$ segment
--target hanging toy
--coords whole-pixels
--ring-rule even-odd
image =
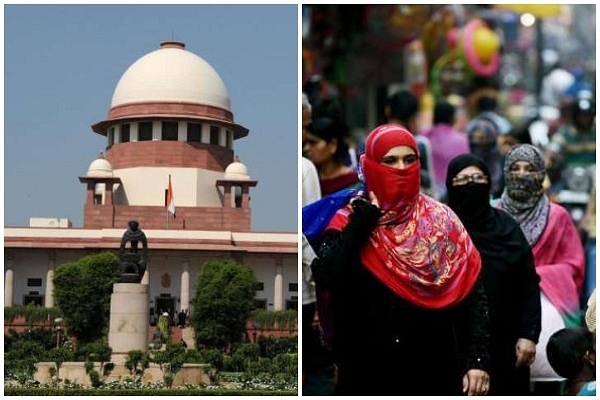
[[[460,33],[458,28],[452,28],[447,32],[445,37],[447,46],[447,52],[441,55],[433,64],[430,75],[430,92],[435,100],[446,96],[442,89],[442,74],[444,70],[451,71],[447,76],[458,77],[461,75],[456,73],[457,66],[462,71],[464,63],[461,58],[459,52],[459,47]]]
[[[499,49],[500,51],[500,41],[497,35],[481,20],[476,19],[469,22],[464,28],[462,38],[460,42],[462,53],[469,68],[477,75],[487,77],[493,75],[498,71],[500,58]]]

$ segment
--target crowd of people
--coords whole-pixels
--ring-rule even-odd
[[[571,117],[566,117],[546,146],[541,146],[515,127],[500,111],[495,97],[485,93],[474,102],[476,109],[465,125],[455,124],[456,106],[447,99],[438,99],[434,105],[431,125],[424,130],[415,123],[419,109],[418,98],[408,88],[391,94],[382,112],[386,119],[349,150],[349,130],[339,110],[332,112],[332,102],[320,108],[319,98],[303,95],[302,161],[303,165],[303,358],[302,395],[501,395],[574,394],[595,389],[595,182],[589,194],[591,199],[584,215],[578,222],[556,199],[550,175],[558,163],[582,162],[595,163],[595,104],[590,97],[586,113],[577,98],[570,102]]]

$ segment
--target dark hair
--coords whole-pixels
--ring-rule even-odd
[[[341,122],[345,120],[343,108],[342,100],[337,90],[333,90],[327,91],[323,90],[324,86],[328,85],[320,75],[313,75],[303,86],[303,92],[306,94],[311,105],[313,118],[322,117],[330,118]],[[328,92],[328,94],[324,96],[321,92]]]
[[[404,123],[406,123],[417,114],[419,106],[417,96],[408,90],[401,90],[388,98],[387,105],[389,108],[389,118],[396,119]]]
[[[497,103],[496,99],[490,96],[482,95],[477,101],[477,107],[478,111],[482,112],[485,111],[495,111],[497,107]]]
[[[441,99],[436,102],[434,108],[433,121],[433,125],[441,123],[451,124],[454,122],[455,112],[455,107],[445,99]]]
[[[550,336],[546,348],[547,357],[550,364],[557,374],[567,379],[572,379],[580,372],[584,365],[584,357],[587,351],[593,350],[594,342],[594,338],[593,333],[586,328],[577,327],[575,328],[564,328],[557,331]]]
[[[346,141],[348,136],[348,128],[345,124],[330,118],[322,117],[318,118],[314,118],[310,124],[308,124],[307,129],[309,133],[329,142],[335,138],[337,141],[337,148],[333,158],[341,162],[344,162],[348,156],[348,146]]]

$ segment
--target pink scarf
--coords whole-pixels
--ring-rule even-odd
[[[568,212],[561,206],[551,203],[547,226],[538,241],[532,249],[537,272],[541,278],[540,285],[541,290],[549,300],[557,309],[567,324],[575,318],[579,308],[579,301],[585,270],[585,257],[583,247],[579,236]]]

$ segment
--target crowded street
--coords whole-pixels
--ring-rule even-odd
[[[594,4],[450,5],[302,5],[302,39],[303,277],[308,296],[303,295],[302,395],[571,395],[595,392],[596,182],[596,9]]]

